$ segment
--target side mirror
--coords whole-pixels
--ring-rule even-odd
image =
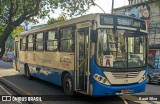
[[[98,38],[98,34],[97,30],[92,30],[91,35],[91,41],[96,43]]]

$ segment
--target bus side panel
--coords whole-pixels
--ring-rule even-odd
[[[61,79],[62,73],[67,70],[53,68],[43,66],[28,64],[30,70],[31,76],[44,80],[57,85],[62,86],[62,81]],[[25,63],[21,61],[20,64],[20,68],[22,73],[24,73],[24,65]],[[72,75],[73,78],[73,71],[66,71],[68,72]]]
[[[24,67],[25,63],[24,62],[19,60],[18,63],[19,61],[19,70],[21,73],[25,73],[24,69],[26,69]]]
[[[61,86],[61,75],[63,71],[69,72],[73,77],[72,73],[74,69],[74,55],[69,55],[72,53],[66,52],[29,52],[21,51],[20,54],[21,58],[20,56],[21,63],[20,66],[21,72],[25,73],[24,72],[24,64],[26,63],[29,67],[31,75],[33,76],[44,80]]]
[[[39,78],[44,80],[55,84],[61,86],[61,73],[64,71],[60,69],[46,67],[37,65],[33,65],[29,64],[30,71],[32,76]]]

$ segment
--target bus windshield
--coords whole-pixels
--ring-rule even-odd
[[[146,34],[135,31],[123,30],[116,30],[116,32],[112,29],[98,29],[98,36],[97,53],[98,51],[97,58],[97,62],[99,66],[108,67],[121,68],[134,67],[138,67],[145,66],[146,64]]]

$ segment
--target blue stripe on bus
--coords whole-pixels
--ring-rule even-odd
[[[90,82],[92,85],[95,81],[93,77],[95,75],[93,74],[98,74],[104,77],[106,77],[104,74],[99,68],[95,62],[95,60],[93,56],[90,60]]]
[[[95,82],[93,85],[93,91],[92,95],[95,96],[107,96],[116,95],[116,93],[121,93],[121,90],[128,89],[132,90],[131,91],[130,95],[132,93],[137,93],[144,92],[145,91],[146,81],[147,80],[143,81],[142,83],[137,84],[133,84],[122,86],[109,86],[102,84],[98,82]]]
[[[36,65],[28,64],[28,67],[29,65],[31,75],[37,78],[38,78],[42,79],[51,83],[53,83],[57,85],[62,86],[61,77],[63,71],[65,71],[67,70],[54,68],[44,66]],[[24,65],[25,63],[21,61],[19,62],[20,64],[20,66],[21,72],[25,73],[24,72]],[[73,75],[73,71],[67,71],[72,75],[70,76],[74,77]]]
[[[106,77],[104,74],[99,68],[95,62],[94,58],[93,56],[90,60],[90,82],[93,86],[93,88],[92,95],[95,96],[105,96],[116,95],[116,93],[121,92],[121,90],[125,89],[129,89],[133,92],[130,93],[136,93],[143,92],[145,91],[146,81],[146,80],[140,83],[136,84],[131,84],[123,86],[110,86],[102,84],[93,79],[94,74],[98,74],[104,77]]]

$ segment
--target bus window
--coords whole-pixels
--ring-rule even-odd
[[[43,49],[43,33],[38,33],[36,36],[36,50],[38,51],[42,51]]]
[[[56,38],[56,32],[54,31],[49,31],[48,33],[47,42],[46,40],[47,44],[47,51],[56,51],[57,49],[58,44],[58,40]]]
[[[74,48],[75,46],[74,35],[72,31],[73,31],[72,28],[64,28],[66,29],[62,29],[61,32],[61,37],[60,41],[61,41],[60,51],[69,52],[74,52],[75,49]]]
[[[26,49],[26,37],[23,37],[20,41],[20,49],[21,51],[25,51]]]
[[[28,38],[28,51],[33,51],[33,44],[34,42],[33,35],[29,35]]]

